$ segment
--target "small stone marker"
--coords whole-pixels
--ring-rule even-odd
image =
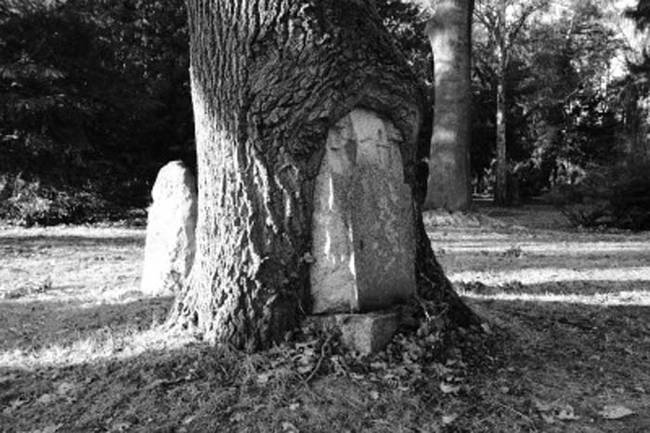
[[[402,160],[399,147],[400,135],[393,125],[367,110],[356,109],[342,119],[329,131],[325,154],[315,183],[312,227],[314,264],[311,269],[311,286],[313,302],[313,313],[345,313],[370,311],[389,307],[410,297],[415,291],[415,241],[411,189],[404,181]]]
[[[174,295],[183,283],[191,270],[195,249],[195,232],[197,213],[196,181],[190,170],[180,161],[174,161],[165,165],[159,172],[152,190],[153,202],[148,211],[148,217],[143,270],[141,284],[141,291],[151,295]]]

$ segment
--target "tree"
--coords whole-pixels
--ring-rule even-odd
[[[508,97],[506,89],[508,82],[507,72],[511,59],[512,49],[529,19],[534,13],[543,9],[549,3],[544,0],[529,0],[518,2],[511,0],[498,0],[494,2],[486,0],[480,0],[476,9],[477,22],[481,24],[487,35],[488,42],[493,51],[496,63],[496,114],[495,118],[496,134],[496,179],[494,191],[494,202],[502,206],[509,203],[507,182],[508,176],[507,143],[507,117]]]
[[[471,133],[471,82],[470,77],[471,55],[471,26],[474,0],[441,0],[432,7],[433,15],[429,21],[426,30],[430,41],[434,59],[434,87],[435,99],[433,121],[433,132],[429,162],[429,175],[425,208],[445,208],[450,211],[467,209],[471,205],[470,168],[469,152]]]
[[[625,16],[634,20],[636,24],[636,33],[629,43],[629,56],[627,60],[629,72],[623,83],[622,99],[624,106],[624,119],[627,135],[627,149],[628,159],[633,163],[650,158],[650,54],[647,49],[650,42],[650,0],[639,0],[635,8],[626,11]]]
[[[197,250],[190,281],[177,300],[170,320],[185,326],[196,327],[208,340],[227,342],[238,347],[259,348],[282,338],[310,309],[309,276],[312,193],[329,128],[357,106],[372,111],[392,122],[401,134],[405,180],[413,188],[417,184],[414,173],[416,143],[424,106],[420,89],[404,59],[382,27],[372,1],[311,0],[267,2],[255,0],[188,0],[191,76],[197,148],[199,217],[196,236]],[[454,293],[434,257],[421,220],[420,203],[414,202],[414,225],[417,233],[416,270],[420,294],[448,305],[452,317],[458,322],[472,323],[473,315]]]

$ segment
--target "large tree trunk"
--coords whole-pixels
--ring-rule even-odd
[[[384,31],[370,0],[280,0],[272,2],[257,0],[188,0],[191,55],[191,73],[197,149],[199,210],[196,240],[197,252],[190,280],[178,299],[170,320],[198,329],[209,341],[227,342],[239,347],[260,348],[280,339],[311,311],[309,271],[314,184],[324,152],[328,129],[356,107],[371,110],[394,124],[404,139],[400,146],[406,183],[415,186],[415,148],[424,100],[412,74]],[[424,292],[447,302],[466,321],[472,315],[457,298],[438,268],[422,266],[422,270],[438,283]],[[427,240],[420,239],[420,250],[426,245],[428,261],[433,257]],[[421,214],[414,211],[416,222],[421,220]]]
[[[429,161],[429,177],[425,208],[444,208],[451,211],[468,209],[471,205],[470,160],[469,154],[471,134],[471,83],[470,78],[471,56],[471,20],[474,0],[443,0],[436,5],[434,15],[426,27],[432,48],[434,61],[435,97],[432,140]]]

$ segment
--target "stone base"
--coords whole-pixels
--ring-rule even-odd
[[[307,319],[322,329],[338,329],[341,333],[341,341],[346,348],[353,350],[365,355],[380,351],[385,348],[395,334],[401,322],[401,316],[399,312],[395,311],[377,312],[362,314],[338,314],[311,316]]]

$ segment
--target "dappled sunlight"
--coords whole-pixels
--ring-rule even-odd
[[[570,256],[583,255],[622,253],[645,253],[650,252],[650,241],[644,242],[550,242],[519,242],[508,240],[500,241],[496,239],[480,242],[475,240],[467,241],[459,240],[453,243],[445,240],[435,242],[435,247],[445,252],[462,253],[503,253],[517,249],[523,254],[554,255],[566,255]]]
[[[479,300],[519,301],[545,303],[560,303],[604,306],[615,305],[650,306],[650,267],[647,262],[650,255],[650,233],[576,231],[572,230],[529,230],[524,227],[504,224],[500,221],[477,222],[465,217],[467,221],[458,225],[430,227],[429,234],[436,255],[451,281],[460,288],[459,292],[466,297]],[[549,209],[540,215],[530,212],[526,216],[529,226],[540,226],[540,220],[548,217]],[[522,213],[517,209],[507,210],[515,215]],[[431,221],[437,216],[432,213]],[[478,218],[485,218],[482,213]]]
[[[485,294],[479,294],[471,291],[459,290],[459,294],[470,298],[482,300],[515,301],[538,302],[548,303],[553,302],[559,302],[569,304],[577,304],[607,306],[620,306],[624,305],[637,306],[650,306],[650,290],[646,291],[624,291],[612,293],[598,293],[590,295],[574,294],[532,293],[510,293],[506,292]]]
[[[109,328],[99,331],[94,335],[75,341],[69,344],[53,344],[40,348],[17,349],[10,350],[0,349],[0,369],[7,368],[32,370],[44,367],[63,367],[116,359],[124,359],[134,357],[149,351],[166,351],[180,348],[194,341],[189,333],[174,333],[159,327],[141,331],[127,330],[123,332],[115,332]]]
[[[108,304],[90,305],[84,302],[66,301],[0,302],[0,315],[3,319],[3,325],[0,329],[0,349],[11,359],[16,356],[21,359],[30,354],[39,358],[43,356],[37,354],[45,350],[49,354],[70,352],[74,353],[83,352],[88,345],[82,342],[106,342],[124,335],[139,334],[155,328],[166,318],[173,299],[169,297],[158,297],[132,300],[118,304]],[[103,343],[96,348],[98,352],[104,353],[106,348]]]
[[[584,269],[578,270],[567,268],[524,268],[504,271],[498,270],[479,272],[474,271],[449,273],[448,276],[452,282],[467,281],[480,281],[485,284],[490,285],[504,284],[513,281],[517,281],[523,284],[536,284],[548,282],[577,281],[585,280],[594,281],[650,281],[650,266],[641,266],[637,267],[617,268],[604,269],[600,268]]]
[[[61,226],[37,227],[32,227],[27,230],[21,227],[0,227],[0,245],[11,244],[17,240],[26,241],[42,241],[53,240],[61,242],[69,241],[71,243],[75,243],[81,240],[96,241],[107,241],[111,243],[140,242],[144,241],[145,232],[143,228],[98,227],[94,226],[77,226],[59,225]]]
[[[76,227],[59,226],[47,228],[4,228],[0,230],[0,299],[12,302],[55,301],[71,301],[90,304],[117,303],[130,297],[124,294],[138,290],[142,261],[142,250],[144,243],[144,231],[140,229]]]

